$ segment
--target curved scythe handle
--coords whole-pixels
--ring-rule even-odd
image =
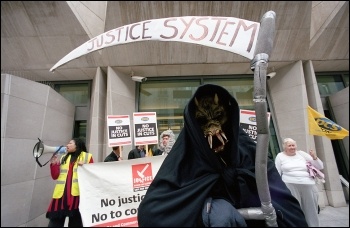
[[[265,220],[266,225],[270,227],[277,227],[276,216],[275,209],[271,203],[271,199],[267,176],[267,162],[268,154],[269,130],[267,114],[266,93],[266,74],[269,56],[272,50],[275,31],[275,12],[271,11],[265,13],[262,19],[254,58],[251,62],[251,69],[254,70],[254,98],[258,137],[257,138],[255,169],[257,188],[261,203],[261,207]]]

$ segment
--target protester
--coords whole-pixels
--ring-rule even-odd
[[[121,150],[122,147],[120,146],[116,146],[111,148],[113,149],[112,152],[105,158],[104,162],[107,162],[118,161],[122,160],[122,157],[120,156]]]
[[[48,227],[64,227],[65,219],[68,215],[69,218],[68,227],[83,227],[81,215],[79,209],[79,201],[80,195],[78,183],[78,178],[77,167],[87,163],[93,163],[92,154],[87,152],[85,144],[83,140],[78,138],[74,138],[66,145],[67,153],[60,158],[54,155],[51,160],[50,169],[52,178],[57,181],[53,194],[53,198],[48,208],[46,215],[50,220]]]
[[[128,160],[132,159],[141,158],[146,156],[146,152],[145,147],[144,145],[138,145],[140,146],[136,146],[136,148],[130,151],[128,155]]]
[[[160,138],[159,148],[154,151],[153,154],[154,156],[161,155],[168,155],[170,151],[176,140],[175,141],[175,136],[172,130],[169,129],[161,133]]]
[[[323,162],[319,159],[314,151],[310,149],[310,154],[300,150],[297,150],[297,142],[290,138],[286,138],[283,142],[283,147],[284,151],[278,153],[275,160],[275,164],[278,171],[286,185],[289,189],[294,197],[298,200],[303,211],[307,222],[310,227],[319,227],[318,208],[318,190],[314,180],[309,174],[306,163],[309,161],[315,167],[320,170],[323,169]]]
[[[240,109],[236,100],[228,91],[217,85],[206,84],[199,87],[184,109],[184,125],[171,151],[166,157],[148,189],[138,208],[138,226],[143,227],[169,227],[220,226],[265,226],[265,220],[246,219],[245,221],[236,209],[245,209],[257,207],[262,207],[258,192],[255,171],[255,156],[257,144],[247,135],[239,125],[239,115]],[[297,200],[291,194],[276,169],[273,160],[267,159],[267,171],[268,192],[271,196],[271,203],[277,217],[275,221],[280,227],[306,227],[307,225],[304,215]]]

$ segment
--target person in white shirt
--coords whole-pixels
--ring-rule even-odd
[[[303,151],[297,149],[297,145],[296,141],[290,138],[286,138],[283,142],[283,147],[284,151],[278,153],[275,159],[275,165],[284,182],[294,197],[298,200],[303,211],[305,215],[307,223],[311,227],[319,227],[318,210],[318,191],[315,180],[309,174],[306,163],[310,161],[313,166],[320,170],[323,169],[323,163],[316,155],[315,151],[311,150],[309,154]]]

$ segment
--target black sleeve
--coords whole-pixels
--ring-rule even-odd
[[[128,155],[128,160],[133,159],[134,159],[134,155],[133,151],[130,151]]]
[[[112,158],[111,160],[109,156],[107,156],[104,161],[105,162],[109,162],[113,161]]]
[[[158,149],[157,149],[153,152],[153,156],[157,156],[162,154],[162,152]]]

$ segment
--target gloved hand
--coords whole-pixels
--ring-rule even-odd
[[[213,199],[212,197],[208,197],[205,201],[203,208],[202,213],[203,224],[207,227],[246,227],[247,225],[243,217],[236,209],[232,204],[227,201],[223,199]]]

